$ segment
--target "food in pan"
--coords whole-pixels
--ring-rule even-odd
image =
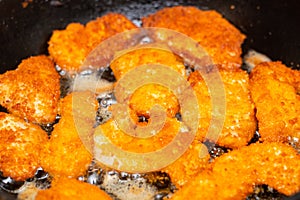
[[[252,98],[256,107],[256,117],[258,121],[258,127],[262,142],[263,141],[268,141],[287,142],[289,137],[294,137],[299,138],[300,134],[300,98],[299,94],[300,88],[300,72],[287,67],[280,62],[263,62],[265,63],[258,64],[252,71],[250,75],[250,87]]]
[[[37,194],[35,199],[38,200],[50,200],[48,199],[63,200],[69,199],[76,200],[92,200],[96,199],[101,200],[111,200],[111,199],[108,194],[107,194],[99,188],[96,186],[83,182],[79,181],[75,179],[65,178],[57,178],[52,181],[52,183],[51,188],[50,188],[46,190],[40,190]]]
[[[224,85],[225,93],[226,106],[225,121],[223,127],[222,132],[215,142],[219,145],[230,148],[236,148],[244,146],[248,144],[256,130],[256,122],[253,103],[250,96],[249,87],[249,79],[248,74],[240,69],[220,69],[219,71]],[[192,72],[189,78],[189,81],[198,98],[199,112],[200,113],[199,128],[196,137],[199,141],[204,141],[210,124],[212,111],[211,98],[206,84],[199,72]]]
[[[133,69],[138,66],[145,65],[158,64],[167,67],[169,67],[176,71],[185,78],[185,67],[183,63],[182,59],[171,52],[161,49],[156,49],[144,47],[144,48],[131,51],[114,59],[111,64],[111,68],[117,80],[121,79],[127,72]],[[138,116],[142,116],[149,117],[149,112],[152,107],[156,104],[160,105],[166,110],[168,117],[174,117],[176,113],[178,113],[180,108],[178,101],[175,95],[167,88],[161,85],[156,84],[152,84],[144,85],[136,90],[134,94],[130,98],[129,106]]]
[[[245,37],[242,33],[225,19],[217,11],[203,11],[194,7],[190,7],[176,6],[178,7],[165,8],[153,14],[143,18],[142,21],[144,27],[160,27],[175,30],[185,34],[198,42],[212,58],[215,64],[224,64],[228,68],[239,68],[242,63],[241,54],[242,52],[241,45]]]
[[[189,147],[183,155],[178,159],[177,160],[161,170],[161,171],[165,172],[170,176],[171,180],[175,185],[178,188],[180,188],[187,183],[192,180],[193,180],[196,175],[201,172],[201,171],[206,170],[210,167],[208,162],[210,158],[209,154],[204,154],[208,151],[202,151],[202,143],[197,142],[199,141],[194,141]]]
[[[36,56],[23,60],[16,70],[9,71],[1,75],[0,76],[0,95],[1,97],[0,104],[4,107],[11,113],[27,120],[33,123],[47,124],[48,123],[54,122],[57,114],[58,104],[60,96],[60,91],[59,76],[54,67],[54,63],[47,56],[42,55],[40,56]]]
[[[22,119],[6,113],[1,112],[0,115],[0,170],[3,174],[3,176],[10,177],[18,181],[25,180],[28,178],[33,177],[37,169],[41,166],[42,152],[45,143],[48,139],[47,134],[37,125],[26,122]]]
[[[300,182],[299,153],[286,143],[289,136],[299,138],[299,87],[300,73],[289,69],[278,62],[261,63],[256,66],[251,74],[250,83],[248,74],[240,69],[242,63],[241,54],[241,44],[246,37],[216,11],[203,11],[193,7],[177,7],[163,9],[142,19],[144,27],[160,27],[169,28],[183,33],[192,38],[204,48],[218,67],[224,85],[226,106],[225,121],[222,132],[217,141],[207,141],[206,133],[211,121],[212,109],[210,93],[206,84],[201,75],[190,66],[179,56],[165,50],[151,47],[129,51],[117,52],[110,66],[116,82],[109,84],[110,89],[130,71],[141,65],[148,64],[159,64],[169,67],[189,82],[198,100],[200,117],[198,131],[194,140],[183,155],[170,165],[161,169],[172,181],[166,187],[170,190],[166,192],[173,199],[242,199],[252,193],[255,185],[266,184],[285,195],[291,195],[300,190]],[[32,57],[22,62],[17,70],[0,75],[1,93],[5,98],[1,104],[12,114],[0,114],[1,160],[0,168],[3,176],[10,176],[16,180],[24,180],[33,176],[39,166],[53,178],[50,189],[38,191],[36,199],[96,198],[111,199],[105,193],[95,186],[75,180],[77,178],[99,186],[99,182],[108,180],[99,179],[100,175],[111,169],[103,168],[89,176],[91,166],[97,165],[92,155],[94,148],[93,138],[100,130],[114,144],[123,150],[139,153],[153,152],[167,145],[183,126],[180,104],[174,94],[166,87],[155,83],[146,84],[136,90],[128,100],[128,109],[133,122],[141,126],[147,126],[152,119],[148,112],[156,104],[161,105],[167,112],[166,121],[162,129],[152,138],[142,139],[131,136],[122,130],[113,119],[96,122],[96,113],[104,110],[110,112],[114,105],[99,106],[91,92],[71,92],[58,103],[59,93],[58,82],[59,76],[55,69],[54,63],[72,78],[84,70],[81,66],[89,53],[102,41],[120,32],[137,27],[124,16],[111,13],[84,25],[77,23],[70,23],[65,30],[55,30],[49,41],[49,49],[50,59],[45,56]],[[47,134],[38,127],[13,116],[17,115],[31,122],[42,124],[54,121],[57,113],[61,116],[47,140]],[[220,147],[228,149],[219,155],[211,156],[207,154],[203,155],[203,143],[216,142]],[[43,104],[44,98],[51,103],[38,108],[38,117],[32,110],[31,97],[40,94],[32,100]],[[12,93],[18,97],[16,106],[8,106]],[[257,127],[261,136],[259,141],[252,140]],[[34,85],[32,79],[43,89],[33,91]],[[27,101],[26,108],[21,107],[22,100]],[[121,185],[127,180],[123,179],[117,182]],[[42,76],[46,82],[36,78]],[[81,197],[82,192],[90,194]],[[7,140],[16,142],[7,144]],[[51,117],[47,116],[50,108]],[[10,156],[18,153],[18,157]],[[46,115],[47,119],[39,118]]]
[[[91,94],[88,92],[75,92],[63,98],[60,103],[60,112],[61,118],[55,126],[50,139],[46,144],[43,151],[41,165],[45,171],[54,176],[74,177],[75,178],[84,174],[92,160],[92,155],[88,147],[84,145],[84,141],[79,134],[80,129],[84,128],[87,138],[92,135],[94,130],[93,128],[95,116],[95,109],[96,105],[92,105],[92,110],[89,110],[84,102],[88,104],[92,102],[88,98]],[[74,101],[80,101],[77,103]]]
[[[267,184],[282,193],[290,196],[300,190],[300,168],[298,164],[300,157],[296,150],[286,144],[278,143],[269,143],[258,143],[243,147],[240,149],[229,152],[214,160],[211,171],[202,171],[196,178],[185,185],[182,189],[175,193],[172,199],[176,200],[187,199],[191,197],[194,199],[245,199],[253,190],[254,185]]]
[[[169,67],[176,71],[183,76],[185,76],[185,67],[181,58],[177,56],[171,52],[167,51],[168,50],[161,49],[158,47],[154,48],[149,45],[149,47],[145,46],[143,46],[143,48],[132,50],[122,55],[115,58],[111,64],[111,68],[117,80],[121,78],[125,74],[129,71],[140,65],[155,64],[159,64],[164,66]]]
[[[115,13],[111,13],[104,16],[95,20],[89,22],[85,26],[79,23],[73,23],[69,24],[65,30],[55,30],[52,35],[49,41],[49,45],[48,50],[50,55],[58,66],[62,69],[70,73],[74,73],[78,72],[86,57],[99,43],[108,38],[118,33],[135,28],[137,27],[124,16],[120,14]]]
[[[263,62],[271,62],[271,59],[265,55],[254,50],[249,50],[245,55],[243,59],[243,61],[245,64],[245,69],[249,72],[251,72],[254,67],[259,64]]]
[[[98,135],[97,130],[99,127],[101,131],[112,143],[126,151],[141,153],[152,152],[165,146],[170,143],[178,131],[180,127],[180,122],[175,118],[167,118],[163,128],[154,136],[150,138],[143,139],[134,137],[128,134],[119,128],[115,120],[110,120],[103,124],[98,127],[95,132],[95,135]],[[136,122],[138,125],[143,126],[148,125],[144,123],[140,123]]]
[[[131,97],[129,102],[129,106],[132,110],[137,116],[143,116],[147,118],[151,117],[150,116],[150,112],[151,108],[155,105],[161,105],[164,109],[169,117],[173,117],[179,112],[180,108],[179,103],[176,97],[172,92],[171,90],[161,85],[157,84],[149,84],[141,87],[137,89]],[[147,101],[147,104],[143,103]]]
[[[126,151],[132,152],[141,153],[153,152],[164,147],[169,143],[170,143],[177,133],[180,126],[180,122],[175,118],[167,118],[166,122],[162,130],[157,134],[151,138],[141,139],[131,136],[119,129],[115,121],[111,120],[103,124],[96,128],[95,135],[98,135],[98,129],[115,145],[120,148]],[[209,154],[201,156],[201,150],[202,144],[196,141],[190,145],[185,153],[177,160],[165,168],[161,169],[162,172],[168,173],[171,179],[176,186],[180,187],[186,183],[191,179],[198,173],[204,169],[208,167]],[[143,126],[147,125],[144,123],[139,123],[139,125]],[[167,154],[165,159],[168,159]]]

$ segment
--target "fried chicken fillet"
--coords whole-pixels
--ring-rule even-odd
[[[215,11],[204,11],[193,7],[175,6],[177,7],[165,8],[142,19],[143,27],[158,27],[171,29],[185,34],[193,39],[201,45],[212,58],[215,64],[223,64],[229,68],[238,68],[242,63],[241,54],[242,52],[241,45],[245,37],[242,33],[225,19],[223,18],[221,14]]]
[[[91,149],[93,144],[92,141],[93,128],[95,120],[97,102],[93,99],[93,95],[89,92],[74,92],[62,99],[60,103],[60,111],[61,119],[54,127],[50,140],[47,144],[43,153],[42,167],[53,176],[77,177],[84,174],[92,159]]]
[[[117,123],[113,119],[99,126],[95,131],[95,135],[98,135],[100,130],[114,145],[120,148],[124,151],[128,151],[132,152],[141,153],[153,152],[161,149],[170,143],[174,138],[178,132],[180,127],[180,122],[175,118],[167,118],[166,122],[164,125],[163,129],[159,131],[156,135],[150,138],[143,139],[134,137],[127,134],[118,127]],[[165,168],[161,169],[161,171],[168,173],[172,181],[179,187],[183,185],[187,182],[202,170],[209,166],[208,165],[209,155],[207,151],[202,151],[202,143],[192,143],[188,148],[184,154],[178,159]],[[141,127],[142,126],[148,125],[144,123],[142,124],[140,123]],[[164,159],[168,159],[168,155],[160,155],[167,157]]]
[[[151,68],[151,64],[159,64],[165,67],[169,67],[171,71],[172,70],[178,71],[178,76],[185,77],[185,67],[182,60],[171,52],[165,50],[154,48],[146,48],[134,50],[126,53],[117,58],[111,63],[111,67],[117,80],[119,80],[126,75],[126,73],[142,65],[149,65],[149,71]],[[135,90],[130,98],[129,102],[129,106],[138,116],[142,116],[149,117],[149,113],[152,107],[157,104],[162,106],[166,112],[169,117],[174,117],[180,108],[179,103],[176,97],[171,90],[164,86],[157,83],[153,83],[149,84],[146,84]],[[146,74],[142,74],[138,77],[131,77],[130,79],[133,83],[135,80],[133,79],[138,79],[142,78]]]
[[[282,193],[286,195],[291,195],[300,190],[300,168],[298,164],[300,156],[291,146],[279,143],[257,143],[242,148],[238,150],[234,150],[221,156],[215,160],[211,171],[207,170],[198,175],[195,179],[188,183],[171,198],[175,200],[187,199],[191,197],[194,199],[244,199],[253,192],[254,185],[266,184]]]
[[[154,136],[150,138],[139,138],[129,135],[119,128],[117,122],[112,119],[96,128],[95,134],[96,136],[99,128],[103,134],[115,145],[119,147],[125,151],[129,151],[138,153],[142,153],[151,152],[162,148],[172,141],[173,137],[179,132],[180,122],[175,118],[167,118],[163,128]],[[139,123],[140,126],[145,126],[146,124]]]
[[[226,105],[225,112],[225,119],[222,131],[216,142],[218,145],[230,148],[238,148],[247,145],[255,132],[257,127],[254,109],[254,105],[251,99],[249,88],[249,78],[247,73],[239,69],[232,69],[228,70],[220,69],[219,71],[225,92],[225,101]],[[211,95],[205,82],[199,72],[192,72],[189,78],[189,81],[196,94],[198,101],[200,117],[199,124],[199,128],[196,136],[196,140],[203,141],[211,138],[206,138],[210,124],[215,122],[211,122],[212,114],[212,110]]]
[[[37,123],[46,124],[54,121],[56,117],[58,108],[58,103],[60,96],[60,89],[59,76],[55,69],[52,61],[47,57],[43,55],[28,58],[22,61],[16,70],[12,70],[0,75],[0,104],[4,107],[11,113],[27,120],[33,123]]]
[[[136,49],[125,53],[120,56],[117,57],[112,61],[111,66],[112,71],[113,71],[116,78],[118,80],[123,77],[126,73],[133,69],[142,65],[147,65],[151,66],[151,64],[159,64],[170,68],[176,71],[183,76],[185,76],[185,66],[183,65],[183,61],[182,59],[171,52],[163,49],[156,48],[149,46],[144,46],[144,48]]]
[[[186,184],[190,181],[194,179],[196,175],[209,168],[209,160],[210,156],[206,149],[202,149],[204,145],[201,143],[196,142],[198,141],[194,141],[189,147],[183,155],[178,159],[177,160],[161,170],[161,171],[165,172],[170,176],[172,183],[174,183],[178,189],[179,188],[180,188]]]
[[[48,199],[63,200],[69,199],[76,200],[111,200],[111,199],[108,194],[107,194],[102,190],[96,186],[94,185],[79,181],[75,179],[65,178],[59,178],[53,180],[49,189],[44,190],[40,190],[36,196],[35,200],[50,200]]]
[[[256,65],[250,76],[250,87],[252,98],[255,104],[257,112],[255,113],[258,120],[258,124],[259,132],[261,136],[261,140],[268,141],[287,142],[289,136],[292,137],[300,138],[300,98],[299,94],[300,90],[300,72],[287,67],[280,62],[266,62]]]
[[[25,122],[23,119],[16,117],[10,114],[0,113],[0,170],[5,177],[10,177],[17,181],[22,181],[28,178],[33,177],[38,167],[40,167],[41,153],[44,146],[48,139],[47,134],[39,126]]]
[[[106,15],[89,22],[85,26],[79,23],[71,23],[63,30],[55,30],[52,35],[48,43],[49,45],[48,50],[50,55],[54,60],[57,65],[64,70],[71,73],[75,73],[82,69],[80,68],[88,54],[99,44],[104,40],[118,33],[119,33],[136,28],[136,26],[124,16],[120,14],[114,13],[110,13]]]

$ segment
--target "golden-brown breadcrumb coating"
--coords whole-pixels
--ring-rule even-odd
[[[104,135],[115,145],[125,151],[135,152],[140,153],[150,152],[158,150],[162,148],[171,142],[179,131],[180,123],[176,118],[167,118],[163,128],[154,136],[150,138],[139,138],[131,136],[121,130],[118,126],[116,122],[112,119],[96,128],[95,135],[97,134],[98,127]],[[146,124],[141,123],[137,125],[145,126]]]
[[[36,196],[35,200],[65,200],[69,199],[76,200],[111,200],[111,199],[108,194],[107,194],[102,190],[96,186],[91,184],[79,181],[79,180],[67,178],[59,178],[53,180],[49,189],[44,190],[40,190]]]
[[[116,59],[111,63],[111,67],[117,80],[121,79],[126,73],[135,68],[142,65],[150,64],[160,64],[166,67],[169,67],[177,72],[185,78],[185,67],[182,60],[177,56],[172,53],[165,50],[152,48],[144,48],[135,50],[134,50],[124,54]],[[178,101],[175,95],[167,88],[161,85],[153,83],[154,84],[146,84],[136,90],[132,95],[129,102],[129,107],[138,115],[149,117],[149,112],[152,107],[157,104],[162,106],[166,111],[167,115],[173,118],[180,108]]]
[[[113,119],[101,125],[96,129],[95,134],[96,136],[98,134],[97,129],[100,128],[101,132],[115,145],[125,151],[140,153],[153,152],[161,149],[170,143],[174,138],[178,132],[180,127],[180,122],[175,118],[167,118],[166,122],[162,130],[156,135],[150,138],[142,139],[130,136],[118,128],[117,124]],[[178,159],[165,168],[160,170],[169,174],[172,181],[176,186],[180,187],[186,183],[191,179],[197,174],[208,166],[208,161],[210,157],[206,149],[202,150],[201,148],[202,144],[196,142],[191,144],[185,153]],[[145,122],[144,124],[139,124],[142,126],[146,126]]]
[[[124,16],[120,14],[114,13],[110,13],[106,15],[89,22],[86,26],[79,23],[72,23],[67,26],[65,30],[55,30],[52,35],[49,41],[49,45],[48,49],[50,56],[54,59],[55,63],[65,70],[71,73],[78,72],[86,57],[94,48],[104,40],[118,33],[128,30],[136,28],[136,26]]]
[[[123,15],[118,13],[109,13],[92,21],[91,21],[86,24],[86,28],[85,30],[88,36],[89,41],[88,46],[92,49],[94,49],[99,43],[108,38],[118,33],[137,28],[132,22]]]
[[[23,60],[16,70],[12,70],[0,75],[0,104],[6,108],[11,113],[34,123],[46,124],[54,121],[57,115],[58,103],[60,96],[60,89],[59,76],[55,69],[52,61],[47,56],[42,55],[28,58]]]
[[[300,155],[290,146],[280,143],[256,143],[224,154],[215,160],[212,167],[212,171],[206,171],[200,174],[193,180],[187,184],[173,196],[173,200],[187,199],[189,197],[193,197],[193,199],[244,199],[253,192],[253,186],[256,185],[266,184],[282,193],[286,195],[292,195],[300,190],[300,167],[298,163],[300,159]]]
[[[150,111],[153,106],[157,105],[161,105],[165,111],[169,118],[170,117],[174,117],[179,111],[180,110],[179,103],[176,97],[171,90],[161,85],[157,84],[148,84],[139,88],[134,92],[130,98],[129,103],[129,107],[139,116],[151,117],[150,116]]]
[[[33,177],[36,171],[40,166],[41,152],[44,146],[48,139],[47,134],[39,126],[25,122],[23,119],[16,117],[10,114],[0,113],[0,170],[3,174],[4,177],[10,177],[18,181],[26,180],[28,178]]]
[[[225,119],[222,131],[216,142],[218,145],[230,148],[236,148],[247,145],[257,128],[254,110],[254,105],[250,97],[249,84],[249,78],[247,73],[239,69],[234,69],[228,70],[220,69],[219,71],[223,82],[226,96],[225,99],[226,104],[225,115]],[[200,115],[199,128],[196,137],[200,142],[204,140],[208,131],[208,128],[211,122],[212,110],[211,97],[206,84],[199,72],[193,72],[188,79],[196,94],[198,101]]]
[[[178,159],[174,162],[168,166],[162,169],[161,171],[168,173],[171,179],[172,183],[173,183],[179,188],[181,187],[193,179],[198,174],[202,171],[207,169],[209,166],[209,160],[210,156],[208,152],[202,149],[203,145],[194,141],[189,147],[185,153]]]
[[[288,136],[300,138],[300,71],[290,69],[280,62],[266,62],[256,65],[250,75],[250,87],[252,98],[255,104],[257,112],[255,113],[258,120],[258,124],[259,132],[261,136],[261,140],[270,141],[281,141],[285,142],[288,140]]]
[[[142,65],[160,64],[166,67],[169,67],[176,71],[183,76],[185,76],[185,66],[183,65],[183,61],[182,59],[171,52],[166,50],[155,48],[153,48],[145,46],[145,48],[137,49],[127,52],[119,57],[118,57],[112,61],[111,66],[112,71],[113,71],[116,78],[118,80],[123,77],[126,73],[135,68]]]
[[[42,167],[53,176],[77,177],[84,174],[92,159],[91,148],[92,143],[86,143],[91,142],[95,120],[96,110],[95,112],[96,105],[90,92],[74,92],[62,99],[60,105],[60,110],[61,118],[58,124],[55,125],[49,142],[48,142],[44,151],[42,162]],[[84,133],[87,135],[82,135]]]
[[[219,177],[215,175],[209,171],[202,171],[174,194],[171,199],[174,200],[184,200],[192,198],[194,200],[216,200],[214,199],[223,200],[240,200],[245,199],[245,193],[250,194],[252,191],[252,187],[248,185],[246,186],[241,186],[240,182],[234,181],[236,182],[230,182],[232,181],[231,177],[225,177],[229,179],[225,179],[224,177]]]
[[[219,13],[215,11],[204,11],[193,7],[175,6],[177,7],[165,8],[142,19],[143,27],[158,27],[171,29],[187,35],[199,43],[207,52],[212,57],[214,64],[225,64],[226,67],[233,68],[239,67],[242,63],[241,54],[242,52],[241,45],[245,37],[240,31],[231,24]]]

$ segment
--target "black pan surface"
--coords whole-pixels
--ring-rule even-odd
[[[141,0],[137,1],[123,0],[30,0],[0,0],[0,74],[8,70],[15,68],[21,60],[32,55],[47,54],[47,43],[54,29],[63,29],[69,22],[78,22],[85,23],[108,12],[116,12],[124,14],[130,19],[137,21],[143,16],[154,12],[164,7],[179,5],[193,5],[205,10],[214,9],[221,13],[230,21],[248,36],[243,46],[244,53],[251,48],[267,55],[273,60],[281,60],[287,65],[293,68],[300,69],[300,28],[299,24],[300,20],[300,5],[298,0],[245,0],[241,1],[237,0],[179,0],[173,1],[169,0],[165,1],[161,0]],[[0,197],[0,199],[6,199],[11,198],[4,196]],[[296,197],[292,199],[300,199]]]

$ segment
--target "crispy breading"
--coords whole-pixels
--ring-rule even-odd
[[[153,48],[143,48],[141,49],[134,50],[124,54],[116,59],[111,63],[111,67],[117,80],[121,79],[128,72],[139,66],[149,64],[149,69],[151,66],[151,64],[159,64],[177,71],[179,76],[181,75],[185,78],[185,67],[182,60],[177,56],[172,53],[165,50]],[[139,115],[149,117],[149,112],[152,107],[157,104],[162,106],[166,111],[167,115],[170,117],[174,117],[177,112],[179,112],[180,107],[177,99],[175,95],[167,88],[161,85],[153,83],[154,84],[146,84],[136,90],[132,95],[129,102],[129,107],[135,112]],[[141,77],[135,77],[129,79],[133,81],[134,78],[140,78],[144,75],[141,73]]]
[[[256,116],[258,120],[258,124],[259,132],[261,136],[261,140],[270,141],[281,141],[285,142],[288,140],[288,136],[300,138],[300,97],[299,93],[300,89],[300,72],[287,67],[280,62],[265,62],[256,66],[251,73],[250,78],[250,87],[252,98],[256,107]]]
[[[219,177],[209,171],[203,171],[191,180],[172,196],[171,200],[183,200],[192,198],[194,200],[216,200],[214,199],[223,200],[238,200],[245,199],[246,196],[245,193],[250,194],[253,190],[250,185],[244,186],[246,185],[241,185],[241,182],[237,181],[232,182],[234,178],[230,177]],[[242,174],[239,176],[243,176]]]
[[[78,72],[86,57],[96,46],[104,40],[118,33],[128,30],[136,28],[136,26],[124,16],[120,14],[114,13],[110,13],[106,15],[89,22],[86,26],[79,23],[72,23],[67,26],[65,30],[55,30],[52,35],[48,43],[49,45],[48,50],[50,55],[54,60],[56,64],[63,69],[71,73]]]
[[[286,195],[291,195],[300,190],[300,166],[297,164],[300,160],[300,156],[294,148],[288,145],[280,143],[268,143],[257,143],[231,152],[216,159],[213,168],[213,173],[217,174],[224,177],[233,176],[238,177],[238,174],[243,175],[243,179],[249,183],[260,185],[265,184],[273,188]]]
[[[40,167],[41,152],[43,148],[48,139],[47,134],[39,126],[25,122],[23,119],[16,117],[10,114],[0,113],[0,170],[6,178],[8,176],[15,180],[20,181],[26,180],[28,178],[33,177],[38,167]]]
[[[90,49],[87,44],[88,44],[88,37],[85,31],[85,27],[79,23],[71,23],[63,30],[55,30],[52,35],[48,43],[48,51],[50,55],[54,60],[57,65],[61,68],[68,71],[76,71],[82,65],[84,60],[90,51]]]
[[[185,34],[193,39],[203,47],[212,58],[215,64],[225,64],[226,67],[231,68],[238,68],[242,63],[241,54],[242,52],[241,45],[245,37],[242,33],[225,19],[223,18],[221,14],[215,11],[204,11],[193,7],[175,6],[177,7],[165,8],[142,19],[143,27],[159,27],[171,29]]]
[[[206,171],[200,174],[193,180],[187,184],[171,198],[175,200],[186,199],[189,197],[193,197],[193,199],[244,199],[253,192],[253,186],[256,185],[266,184],[282,193],[286,195],[291,195],[300,190],[300,167],[298,163],[300,159],[300,155],[290,146],[279,143],[256,143],[222,155],[214,161],[212,168],[212,172]]]
[[[250,96],[249,85],[249,78],[247,73],[239,69],[234,69],[228,70],[220,69],[219,72],[224,85],[226,106],[225,113],[225,119],[222,131],[216,142],[218,145],[230,148],[236,148],[247,145],[257,128],[253,103]],[[198,101],[200,115],[199,128],[196,137],[199,141],[203,141],[205,138],[209,127],[211,123],[212,111],[211,97],[206,84],[199,72],[194,72],[189,76],[189,81],[196,94]]]
[[[131,21],[127,19],[124,15],[116,13],[110,13],[91,21],[86,24],[86,31],[89,38],[89,41],[88,46],[92,49],[94,49],[99,43],[108,38],[118,33],[137,28]]]
[[[56,200],[64,200],[68,199],[77,200],[111,200],[111,199],[108,194],[107,194],[102,190],[96,186],[91,184],[79,181],[79,180],[67,178],[60,178],[58,179],[54,179],[51,184],[51,188],[44,190],[40,190],[37,194],[35,199],[38,200],[47,200],[51,199]]]
[[[118,147],[125,151],[135,152],[139,153],[143,153],[150,152],[158,150],[162,148],[172,141],[175,136],[179,131],[180,123],[176,118],[167,118],[163,128],[154,136],[150,138],[140,138],[134,137],[129,135],[119,128],[116,121],[112,119],[96,128],[95,134],[97,134],[98,127],[104,135],[114,144]],[[139,126],[144,126],[147,124],[140,123]]]
[[[57,115],[58,103],[60,96],[60,89],[59,76],[55,69],[52,61],[47,57],[43,55],[28,58],[22,61],[16,70],[9,71],[1,75],[0,76],[0,104],[6,108],[11,113],[34,123],[46,124],[54,121]]]
[[[173,53],[166,50],[156,48],[144,46],[144,48],[132,50],[114,59],[111,64],[111,68],[117,80],[118,80],[123,77],[126,73],[135,68],[142,65],[160,64],[166,67],[169,67],[176,71],[183,76],[185,76],[185,67],[183,64],[183,60],[179,57],[174,54]]]
[[[180,122],[175,118],[167,118],[166,122],[162,130],[156,135],[150,138],[142,139],[130,136],[118,128],[117,124],[113,119],[99,126],[102,133],[115,145],[120,148],[124,151],[128,151],[132,152],[141,153],[153,152],[161,149],[170,143],[174,138],[178,132],[180,127]],[[169,174],[172,181],[176,186],[180,187],[186,183],[191,179],[197,174],[208,166],[208,161],[210,157],[206,149],[201,148],[202,144],[195,142],[190,145],[187,150],[182,156],[165,168],[160,170]],[[168,159],[166,154],[160,156],[166,156],[165,160]],[[94,135],[98,134],[97,128]],[[142,124],[143,127],[147,124]]]
[[[195,140],[189,147],[185,153],[178,159],[174,162],[168,166],[162,169],[161,171],[168,173],[171,179],[172,183],[173,183],[179,188],[181,187],[193,179],[196,175],[200,173],[201,171],[206,170],[209,168],[209,160],[210,156],[206,149],[202,149],[203,145],[204,144],[198,143]]]
[[[139,116],[151,117],[150,116],[150,111],[153,106],[157,105],[161,105],[169,117],[174,117],[179,111],[179,103],[175,95],[167,88],[163,86],[156,84],[148,84],[139,88],[134,92],[130,98],[129,103],[129,107]]]
[[[43,153],[42,167],[53,176],[77,177],[84,174],[92,159],[91,149],[93,145],[91,141],[94,129],[93,128],[95,121],[96,109],[96,103],[92,96],[94,96],[89,92],[74,92],[62,99],[60,105],[60,110],[61,118],[58,124],[55,125],[49,141],[47,144]]]

